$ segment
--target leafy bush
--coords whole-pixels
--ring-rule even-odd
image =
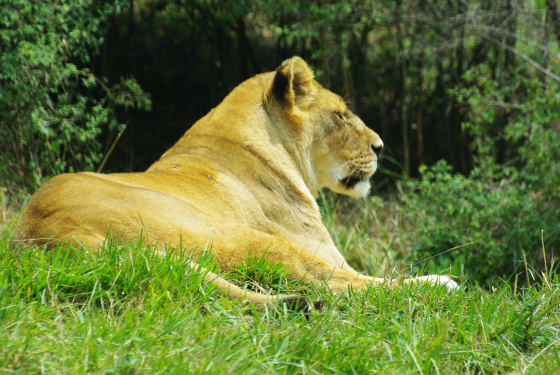
[[[452,173],[451,168],[443,161],[430,168],[421,168],[422,181],[411,181],[403,199],[407,206],[410,219],[415,223],[411,240],[415,241],[412,257],[416,259],[434,259],[439,266],[455,265],[464,268],[458,272],[465,273],[482,282],[493,282],[497,277],[514,278],[517,273],[520,278],[532,277],[526,271],[527,264],[539,271],[544,270],[546,252],[548,265],[560,248],[560,168],[557,162],[560,158],[560,99],[553,86],[538,85],[534,80],[519,78],[514,87],[503,87],[477,73],[478,85],[454,93],[468,104],[470,121],[465,126],[473,137],[477,166],[468,177]],[[495,102],[516,110],[509,113],[509,120],[502,130],[492,132],[489,127],[495,125],[496,107]],[[497,142],[506,142],[509,161],[506,165],[496,163]]]
[[[101,146],[98,136],[103,130],[122,128],[124,124],[118,123],[117,109],[139,108],[148,109],[151,102],[133,79],[124,79],[111,87],[103,78],[96,76],[90,67],[92,56],[96,54],[103,40],[104,23],[110,16],[119,12],[124,1],[117,0],[100,3],[94,1],[62,0],[43,2],[32,2],[25,0],[2,0],[0,7],[0,22],[4,25],[0,29],[0,108],[0,165],[0,185],[8,186],[18,190],[30,190],[36,188],[44,178],[62,172],[94,168],[101,158]]]
[[[560,250],[560,203],[557,198],[554,202],[538,194],[529,191],[512,177],[505,177],[499,180],[489,177],[487,173],[480,169],[474,170],[469,177],[451,173],[451,168],[443,161],[431,168],[424,168],[422,172],[423,180],[408,183],[411,190],[404,198],[410,218],[415,224],[412,235],[415,240],[412,250],[413,258],[435,260],[439,266],[448,266],[454,264],[462,268],[459,272],[464,273],[481,282],[492,282],[498,277],[508,277],[521,272],[522,279],[527,275],[524,271],[526,263],[535,266],[543,266],[541,232],[549,254]]]

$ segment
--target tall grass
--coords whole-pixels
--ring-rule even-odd
[[[240,373],[285,373],[494,374],[512,373],[547,374],[560,373],[560,282],[555,270],[549,270],[545,280],[532,286],[515,288],[508,282],[498,283],[489,291],[471,284],[454,293],[448,293],[442,288],[414,285],[397,288],[377,287],[361,292],[351,291],[339,297],[304,284],[286,281],[284,269],[260,260],[249,260],[247,265],[226,274],[228,278],[257,290],[281,289],[306,294],[312,299],[325,301],[323,308],[307,316],[281,308],[257,313],[247,306],[223,297],[211,286],[201,282],[202,275],[186,266],[186,257],[156,256],[149,249],[109,242],[100,254],[64,247],[47,252],[40,248],[9,250],[8,244],[15,220],[0,225],[0,373]],[[396,203],[376,200],[366,202],[330,200],[323,203],[328,226],[337,233],[335,239],[355,267],[375,273],[390,275],[410,268],[395,261],[404,249],[400,247],[398,231],[403,229]]]

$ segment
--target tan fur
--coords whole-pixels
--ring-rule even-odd
[[[108,234],[126,240],[144,236],[147,243],[156,247],[167,244],[174,248],[195,249],[195,254],[209,247],[221,269],[229,269],[245,262],[249,255],[263,256],[271,263],[283,263],[293,277],[319,284],[325,283],[334,291],[344,291],[350,286],[359,289],[385,280],[359,274],[348,265],[336,247],[322,222],[315,198],[322,187],[355,197],[365,196],[369,189],[369,179],[377,168],[377,154],[383,144],[380,138],[349,110],[342,99],[316,82],[310,69],[301,58],[295,57],[285,61],[277,71],[258,75],[240,84],[220,104],[201,119],[170,149],[145,172],[109,174],[85,173],[65,174],[52,178],[35,193],[23,211],[16,232],[16,240],[29,245],[60,239],[94,248],[100,245]],[[265,296],[243,291],[215,275],[206,277],[232,296],[250,299],[258,305],[266,304]],[[428,276],[421,279],[407,279],[406,282],[418,281],[443,284],[452,289],[457,284],[443,276]]]

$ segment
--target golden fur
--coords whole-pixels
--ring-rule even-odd
[[[292,277],[320,284],[326,283],[333,291],[344,291],[350,286],[359,289],[385,280],[359,274],[348,265],[334,244],[321,219],[315,198],[322,187],[354,197],[364,197],[369,191],[369,179],[377,169],[377,156],[383,145],[382,140],[348,109],[343,99],[315,82],[312,71],[301,58],[294,57],[285,61],[277,71],[261,74],[247,80],[234,89],[220,104],[192,126],[181,139],[145,172],[108,174],[82,173],[65,174],[52,178],[35,193],[23,211],[16,232],[16,240],[28,244],[43,243],[51,239],[61,239],[93,249],[103,243],[107,233],[124,240],[145,236],[145,241],[156,248],[163,244],[195,250],[195,254],[209,247],[221,269],[229,269],[245,262],[249,255],[263,257],[272,263],[283,263]],[[208,274],[207,280],[215,283],[231,296],[252,300],[258,307],[268,302],[267,296],[247,292],[212,274]],[[437,283],[453,288],[457,285],[444,275],[404,280]],[[287,300],[293,296],[275,296]]]

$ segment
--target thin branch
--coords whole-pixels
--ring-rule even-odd
[[[511,52],[519,57],[545,75],[559,83],[560,83],[560,76],[553,73],[549,70],[545,68],[535,61],[526,55],[516,50],[512,47],[494,38],[481,34],[480,36],[485,39]]]
[[[122,130],[118,133],[110,148],[106,154],[97,170],[97,173],[101,173],[109,157],[110,156],[119,140],[126,129],[127,125],[125,125]]]
[[[535,40],[524,36],[518,33],[513,33],[505,29],[491,26],[479,25],[470,28],[474,30],[477,29],[484,31],[493,32],[499,35],[503,35],[513,37],[527,43],[544,52],[554,56],[560,60],[560,55],[554,54],[550,51],[548,47],[536,42]]]
[[[498,101],[491,100],[487,100],[486,103],[490,106],[507,109],[521,110],[525,109],[525,107],[521,105],[518,104],[505,102],[500,100]]]

